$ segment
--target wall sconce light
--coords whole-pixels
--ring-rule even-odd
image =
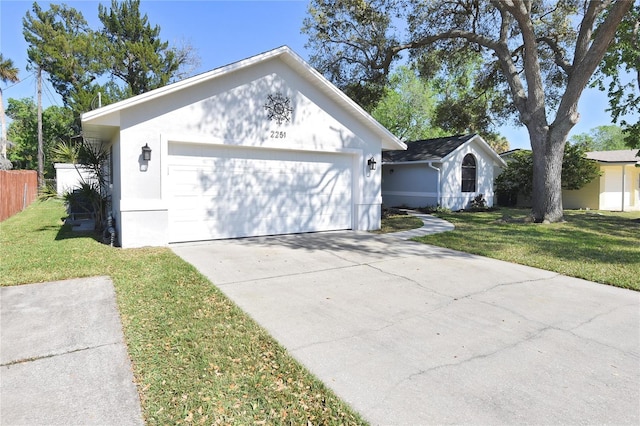
[[[376,162],[373,156],[367,160],[367,164],[370,171],[372,171],[376,169]]]
[[[152,149],[149,146],[148,148],[148,144],[144,144],[146,145],[141,148],[142,150],[142,160],[145,161],[150,161]]]

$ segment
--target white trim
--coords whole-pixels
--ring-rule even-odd
[[[435,192],[422,192],[400,191],[384,191],[383,190],[382,195],[400,196],[423,197],[437,197],[439,193]]]
[[[477,192],[469,192],[456,194],[454,193],[446,193],[441,195],[443,200],[462,199],[466,199],[470,200],[480,195],[484,195],[485,201],[489,197],[494,197],[496,193],[487,191],[488,192],[481,192],[475,191]]]
[[[439,194],[435,192],[422,192],[400,191],[386,191],[382,192],[383,195],[402,196],[427,197],[435,197]],[[442,198],[463,198],[474,197],[482,194],[486,196],[493,196],[495,192],[477,192],[457,193],[446,193],[440,194]]]
[[[442,162],[448,161],[449,157],[453,156],[455,152],[462,149],[466,145],[470,143],[475,140],[479,143],[480,147],[494,159],[500,166],[505,167],[507,166],[506,162],[494,151],[487,143],[482,137],[475,133],[470,139],[463,143],[458,147],[441,159]]]
[[[442,171],[441,169],[434,166],[432,162],[430,162],[426,165],[430,168],[436,171],[437,173],[437,197],[438,203],[440,202],[441,198],[441,185],[442,187],[441,181],[441,177]]]
[[[425,160],[407,161],[387,162],[382,162],[382,165],[403,165],[410,164],[408,165],[419,164],[430,164],[437,163],[442,164],[442,161],[438,159],[434,160]]]
[[[382,148],[393,150],[406,150],[406,144],[396,137],[356,103],[307,63],[287,46],[283,46],[272,50],[210,71],[130,98],[98,109],[84,113],[81,117],[82,125],[90,125],[92,121],[97,121],[111,114],[119,114],[122,110],[151,101],[163,96],[172,94],[183,89],[211,80],[274,58],[279,57],[313,85],[317,86],[321,91],[331,99],[347,109],[355,116],[365,123],[367,127],[382,138]],[[120,124],[120,116],[116,121]]]
[[[362,149],[336,147],[324,148],[291,147],[279,145],[274,142],[266,141],[259,145],[245,145],[223,140],[223,139],[207,135],[199,134],[166,134],[161,136],[162,144],[166,143],[167,149],[166,154],[168,155],[168,143],[177,143],[206,145],[216,147],[247,149],[264,149],[297,152],[306,152],[331,153],[358,154],[362,153]]]
[[[86,166],[81,164],[67,163],[54,163],[54,167],[56,170],[60,169],[64,170],[69,169],[84,170],[88,171],[92,169]]]
[[[625,211],[625,207],[626,181],[626,165],[622,164],[622,179],[621,186],[622,184],[621,192],[622,196],[621,205],[621,211],[623,212]]]

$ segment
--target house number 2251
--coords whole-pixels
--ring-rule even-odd
[[[270,134],[270,138],[275,139],[282,139],[286,138],[287,135],[285,131],[271,131]]]

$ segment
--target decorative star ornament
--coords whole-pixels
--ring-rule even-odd
[[[280,93],[276,93],[272,95],[268,95],[268,99],[264,107],[268,112],[268,119],[276,121],[279,126],[284,122],[289,122],[291,118],[291,113],[294,111],[290,104],[290,98],[284,96]]]

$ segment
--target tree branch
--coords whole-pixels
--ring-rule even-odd
[[[448,31],[407,43],[401,44],[387,48],[383,62],[375,67],[378,69],[383,69],[387,73],[394,56],[403,51],[425,47],[438,41],[448,39],[456,39],[461,38],[471,42],[495,51],[499,48],[499,43],[484,36],[470,32],[461,30],[452,30]]]
[[[501,16],[500,37],[500,42],[506,44],[509,36],[509,29],[511,21],[510,15],[507,12],[503,7],[502,3],[499,1],[492,1],[491,3],[497,8]]]
[[[565,53],[559,46],[556,41],[546,36],[536,38],[536,42],[541,43],[545,43],[554,53],[554,61],[567,75],[571,74],[572,66],[565,58]]]
[[[577,63],[582,61],[588,50],[591,42],[594,23],[600,13],[610,5],[611,0],[606,0],[601,2],[593,1],[588,2],[588,6],[581,23],[574,53],[574,65]]]
[[[632,31],[632,35],[631,42],[633,46],[636,51],[640,51],[640,42],[639,38],[640,34],[640,20],[636,20]],[[640,92],[640,66],[637,65],[636,68],[637,77],[636,79],[636,83]]]
[[[539,60],[537,38],[535,34],[534,27],[530,14],[531,2],[524,0],[504,0],[504,9],[511,14],[518,23],[521,32],[524,48],[523,62],[524,60],[524,69],[527,86],[526,109],[521,110],[521,118],[523,123],[527,124],[530,119],[537,117],[536,121],[546,126],[547,121],[546,116],[545,97]]]
[[[566,89],[560,103],[553,126],[572,126],[578,121],[577,104],[579,98],[590,78],[604,56],[609,45],[613,39],[618,26],[633,5],[632,1],[618,0],[609,10],[603,23],[598,27],[595,38],[577,63],[574,59],[573,71],[569,76]],[[593,28],[585,28],[584,20],[580,32],[591,35]],[[595,21],[596,17],[585,16],[586,23]]]

